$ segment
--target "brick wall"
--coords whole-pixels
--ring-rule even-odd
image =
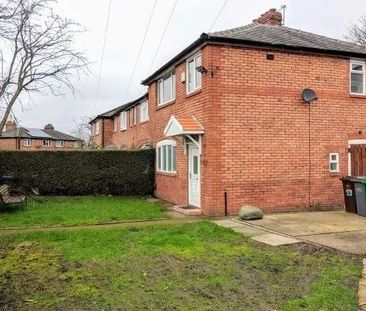
[[[344,201],[339,177],[347,174],[347,142],[349,137],[365,138],[357,132],[362,129],[366,134],[366,97],[352,97],[349,93],[349,59],[280,52],[275,52],[275,59],[271,61],[266,59],[266,52],[246,48],[218,47],[220,56],[220,67],[215,78],[219,81],[220,94],[216,100],[222,103],[222,148],[223,156],[221,168],[224,186],[228,193],[229,213],[236,213],[242,204],[253,204],[263,208],[267,211],[275,211],[307,208],[311,205],[340,205]],[[319,98],[312,106],[304,103],[301,98],[301,90],[308,87],[314,89]],[[332,151],[340,153],[340,174],[329,173],[329,155]],[[309,142],[309,112],[310,114],[310,145]]]

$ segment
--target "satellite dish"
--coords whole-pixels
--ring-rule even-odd
[[[304,89],[302,93],[302,97],[305,102],[309,103],[313,101],[318,99],[314,90],[307,88],[305,89]]]

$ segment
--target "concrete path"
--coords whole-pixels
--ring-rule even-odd
[[[346,213],[342,211],[332,211],[330,212],[310,212],[282,213],[266,215],[263,219],[247,222],[245,223],[257,228],[296,238],[297,239],[332,248],[354,254],[366,254],[366,218],[353,214]]]
[[[103,229],[124,227],[147,226],[178,224],[190,223],[193,222],[202,221],[202,219],[190,217],[191,218],[173,219],[160,219],[129,221],[114,222],[110,223],[94,224],[76,225],[72,225],[41,227],[17,228],[0,228],[0,236],[3,234],[17,234],[33,232],[45,232],[65,230],[70,230],[93,229]]]
[[[239,221],[235,219],[225,219],[221,220],[214,221],[217,225],[228,228],[231,228],[233,231],[244,234],[251,237],[252,239],[269,245],[276,246],[291,244],[299,243],[300,240],[293,238],[280,234],[272,233],[270,230],[252,226],[243,222]]]

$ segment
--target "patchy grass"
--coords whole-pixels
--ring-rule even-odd
[[[352,311],[357,309],[357,288],[361,270],[361,258],[330,252],[306,244],[282,248],[274,248],[259,244],[229,229],[222,228],[208,222],[201,222],[181,225],[172,225],[103,229],[87,229],[76,231],[38,232],[0,237],[0,309],[35,310],[256,310],[329,310]]]
[[[147,219],[147,220],[165,217],[165,209],[162,203],[157,203],[149,202],[141,197],[118,197],[96,196],[88,196],[84,197],[34,197],[29,200],[28,205],[25,209],[11,207],[6,209],[0,209],[0,228],[45,226],[64,225],[96,224],[117,221],[128,220]]]

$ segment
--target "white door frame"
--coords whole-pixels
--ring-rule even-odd
[[[353,145],[365,145],[366,143],[366,139],[354,139],[352,140],[348,140],[348,148],[352,147],[350,146]],[[348,176],[351,176],[351,161],[352,161],[351,157],[351,153],[349,151],[348,153]]]
[[[188,170],[187,168],[188,176],[188,201],[189,205],[196,206],[194,207],[200,208],[201,204],[201,177],[200,156],[200,151],[197,145],[196,145],[192,143],[188,143],[187,145],[188,153],[187,151],[188,157],[188,162],[187,160]],[[198,195],[197,193],[198,199],[196,200],[192,200],[193,196],[192,195],[192,189],[191,178],[193,173],[192,171],[193,167],[192,162],[193,157],[192,156],[192,150],[196,150],[196,154],[195,154],[198,158],[198,174],[197,189]]]

